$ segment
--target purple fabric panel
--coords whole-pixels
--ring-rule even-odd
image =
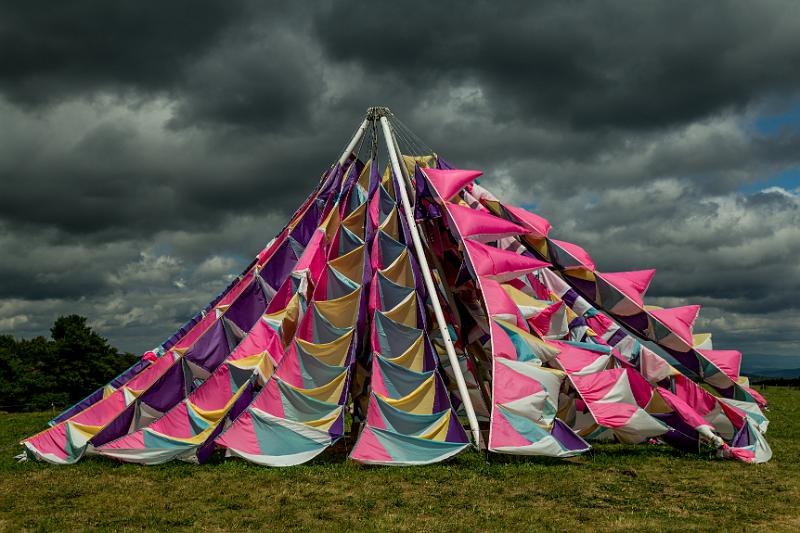
[[[266,263],[260,274],[263,280],[277,291],[286,279],[296,264],[298,260],[288,239],[283,242]]]
[[[568,279],[568,283],[574,288],[585,298],[590,302],[594,303],[596,294],[595,291],[595,283],[590,281],[580,279],[570,276],[564,276]]]
[[[376,162],[372,161],[370,168],[370,173],[368,193],[368,197],[372,198],[373,194],[376,192],[380,183],[381,179]]]
[[[608,344],[612,346],[616,346],[620,342],[625,339],[628,335],[621,327],[607,340]]]
[[[433,412],[439,412],[451,407],[449,403],[449,395],[439,374],[438,369],[436,372],[437,377],[435,387],[436,388],[433,407]]]
[[[673,429],[658,437],[668,444],[682,451],[694,453],[698,453],[700,449],[699,435],[695,429],[684,421],[681,417],[674,413],[667,414],[653,414],[654,417],[669,425]]]
[[[224,429],[224,424],[219,424],[205,442],[197,449],[196,454],[199,464],[204,464],[209,460],[216,448],[215,439],[221,434]]]
[[[343,412],[332,425],[329,430],[329,434],[334,441],[341,437],[344,433],[344,417]]]
[[[617,321],[631,330],[640,334],[641,334],[647,329],[648,325],[647,315],[644,312],[637,315],[615,317]]]
[[[291,236],[297,241],[304,246],[306,246],[310,240],[314,231],[318,226],[321,210],[317,202],[314,202],[308,209],[302,218],[291,232]]]
[[[734,437],[731,443],[731,446],[739,448],[746,447],[754,444],[750,431],[747,424],[744,424],[737,433]]]
[[[230,354],[231,349],[228,344],[227,338],[222,321],[217,320],[213,326],[196,342],[185,356],[186,360],[191,362],[210,372],[212,372],[222,361],[226,357]]]
[[[440,157],[437,157],[437,168],[445,170],[454,169],[456,169],[446,161]]]
[[[415,169],[415,184],[416,194],[415,217],[417,221],[442,217],[442,212],[435,200],[429,185],[418,166]]]
[[[447,435],[445,440],[448,442],[452,442],[467,443],[468,441],[467,436],[462,425],[461,424],[455,411],[451,409],[451,415],[449,423]]]
[[[244,332],[248,332],[259,318],[265,311],[267,304],[266,298],[260,285],[255,279],[240,295],[225,313],[225,317],[232,321]]]
[[[130,428],[135,412],[136,404],[135,402],[130,405],[111,422],[91,439],[90,442],[95,447],[100,446],[127,434]]]
[[[337,165],[331,168],[326,174],[319,189],[318,196],[321,197],[327,197],[331,191],[338,183],[342,173],[342,169]]]
[[[586,449],[587,444],[581,439],[563,422],[560,419],[556,418],[551,432],[552,436],[562,444],[567,450],[581,450]]]
[[[679,352],[668,348],[662,347],[666,352],[674,358],[681,364],[696,375],[700,376],[700,364],[696,356],[695,352],[691,351],[687,352]]]
[[[150,407],[161,412],[165,412],[173,407],[186,396],[185,372],[182,364],[178,361],[162,376],[140,396],[139,401],[145,403]]]
[[[364,163],[359,160],[356,160],[354,165],[349,166],[349,170],[342,187],[342,191],[350,191],[364,167]]]

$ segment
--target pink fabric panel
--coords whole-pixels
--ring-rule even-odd
[[[507,403],[540,392],[544,390],[541,384],[536,380],[512,370],[500,362],[494,363],[494,399],[495,403]]]
[[[602,335],[607,332],[609,328],[613,327],[615,323],[610,319],[604,315],[599,313],[595,315],[586,319],[587,323],[598,335]]]
[[[515,347],[511,339],[501,326],[497,325],[493,320],[490,323],[490,329],[492,340],[493,356],[514,360],[518,360],[518,355]]]
[[[205,410],[216,410],[224,407],[228,401],[232,398],[234,392],[231,387],[230,378],[230,371],[228,365],[223,362],[202,385],[190,394],[189,398],[191,402],[199,408]]]
[[[181,402],[178,406],[171,410],[164,416],[160,418],[148,427],[159,433],[180,438],[187,438],[193,436],[192,428],[189,419],[188,408],[185,402]]]
[[[735,381],[739,378],[742,356],[741,352],[734,350],[698,350],[698,352],[720,369],[726,375],[730,377]]]
[[[564,305],[563,301],[557,301],[545,308],[538,314],[529,318],[528,323],[541,335],[546,335],[549,333],[551,322],[553,317]]]
[[[654,387],[641,376],[637,371],[630,368],[625,369],[628,375],[628,379],[631,390],[638,406],[643,408],[647,406],[652,396]]]
[[[296,387],[303,388],[303,383],[299,364],[296,343],[292,341],[275,373],[275,375],[284,381]]]
[[[68,421],[76,422],[80,424],[98,426],[104,426],[122,412],[126,408],[124,389],[118,389],[112,394],[89,407],[72,418]]]
[[[367,413],[367,425],[381,429],[386,429],[385,421],[381,415],[377,402],[374,395],[371,395]]]
[[[633,415],[637,412],[638,407],[624,403],[611,402],[607,403],[602,403],[591,403],[590,409],[597,423],[603,426],[611,428],[620,428],[626,426]]]
[[[686,422],[694,428],[696,429],[701,426],[710,426],[711,424],[699,415],[690,405],[674,394],[664,388],[658,387],[657,391],[668,405]]]
[[[712,411],[717,404],[718,400],[706,390],[699,386],[684,375],[679,375],[674,377],[675,394],[701,415],[705,415]]]
[[[478,240],[489,241],[509,236],[520,235],[526,233],[526,229],[509,221],[505,220],[486,212],[448,202],[444,205],[463,238],[470,237],[478,237]]]
[[[517,219],[519,223],[529,229],[532,235],[542,238],[547,236],[551,228],[551,224],[546,219],[521,208],[513,206],[503,205],[503,207]]]
[[[392,462],[392,457],[374,435],[369,427],[365,427],[361,434],[357,443],[351,455],[354,460],[385,462]]]
[[[503,315],[512,316],[516,317],[516,325],[523,329],[527,329],[527,326],[523,320],[518,308],[514,302],[507,294],[498,282],[484,277],[480,282],[480,287],[482,291],[484,302],[487,307],[490,316]]]
[[[124,386],[132,390],[143,390],[151,385],[169,369],[175,362],[171,352],[168,352],[149,366]]]
[[[241,452],[251,454],[260,454],[261,452],[253,426],[252,415],[249,410],[245,410],[232,426],[215,441],[221,446],[232,448]]]
[[[586,251],[578,245],[564,241],[555,240],[551,239],[551,242],[555,244],[576,259],[577,261],[590,270],[595,270],[596,267],[594,262]]]
[[[450,170],[428,169],[422,169],[422,172],[427,176],[428,180],[439,195],[442,200],[448,200],[458,193],[462,188],[483,174],[482,172],[470,170]]]
[[[641,307],[644,305],[643,301],[643,297],[656,271],[653,269],[647,270],[612,273],[604,273],[598,275],[616,288]]]
[[[271,379],[252,404],[252,406],[277,417],[284,418],[285,416],[282,400],[277,381],[275,379]]]
[[[28,439],[24,440],[42,453],[46,453],[51,454],[63,460],[67,459],[67,455],[65,450],[66,446],[66,440],[67,422],[62,423]]]
[[[144,449],[144,436],[141,430],[131,434],[127,435],[119,439],[110,442],[102,446],[102,448],[119,449]]]
[[[558,345],[560,352],[556,357],[558,361],[568,374],[580,371],[597,361],[603,354],[589,350],[585,350],[565,343],[553,343]],[[574,379],[580,379],[582,376],[575,376]]]
[[[269,352],[276,360],[280,360],[281,345],[279,337],[273,328],[266,324],[263,320],[259,319],[248,334],[236,348],[228,360],[233,361],[261,353],[265,351]]]
[[[381,395],[388,398],[390,395],[384,381],[382,373],[377,359],[377,355],[373,354],[372,366],[371,383],[373,392]]]
[[[515,253],[511,251],[503,250],[470,240],[463,240],[473,267],[477,275],[503,279],[507,275],[519,275],[550,266],[549,263]]]
[[[625,372],[624,368],[614,368],[616,369],[605,370],[594,374],[582,376],[571,376],[572,382],[585,401],[591,404],[600,400],[614,387]]]
[[[692,345],[692,328],[700,310],[700,305],[690,305],[667,309],[651,310],[650,314],[672,331],[675,335],[679,337],[690,345]]]
[[[490,447],[494,448],[501,447],[520,447],[532,444],[515,430],[499,410],[495,410],[492,416],[490,435]]]
[[[314,233],[293,271],[298,272],[308,269],[312,272],[313,279],[316,279],[321,271],[321,267],[325,265],[324,254],[324,232],[318,229]]]

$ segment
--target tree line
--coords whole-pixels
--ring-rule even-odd
[[[17,339],[9,335],[0,335],[0,411],[28,411],[67,407],[77,402],[99,387],[104,385],[139,359],[133,354],[120,352],[86,324],[87,318],[78,315],[60,316],[50,330],[51,338],[41,336],[29,339]]]

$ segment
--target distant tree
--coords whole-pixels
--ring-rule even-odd
[[[86,324],[87,318],[78,315],[60,316],[51,329],[52,341],[42,337],[17,340],[7,335],[0,337],[0,410],[34,410],[48,408],[52,404],[62,407],[78,401],[113,378],[136,361],[136,357],[131,354],[122,354]]]

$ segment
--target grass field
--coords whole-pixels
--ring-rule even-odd
[[[74,466],[54,466],[38,463],[15,463],[12,457],[20,451],[17,441],[43,428],[50,413],[0,414],[0,530],[190,530],[291,529],[325,531],[358,530],[431,530],[440,531],[491,530],[515,531],[526,530],[759,530],[800,531],[800,391],[771,386],[766,393],[771,405],[768,438],[775,456],[769,464],[755,465],[679,453],[666,446],[599,445],[587,456],[565,461],[497,456],[468,452],[448,464],[408,468],[364,467],[344,460],[344,451],[330,451],[308,465],[284,469],[270,469],[219,457],[204,466],[174,463],[153,468],[119,463],[92,457]]]

